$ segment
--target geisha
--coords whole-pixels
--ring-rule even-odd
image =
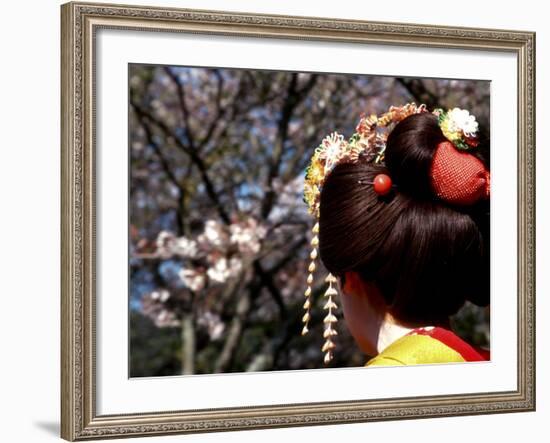
[[[306,174],[304,198],[315,220],[306,293],[303,334],[308,333],[315,259],[319,256],[328,272],[324,306],[326,310],[323,349],[326,364],[332,359],[337,340],[336,315],[338,292],[346,324],[360,349],[371,357],[366,366],[482,361],[489,359],[489,351],[472,346],[452,331],[449,320],[468,300],[480,306],[489,304],[489,216],[490,172],[479,151],[478,124],[473,116],[461,109],[428,111],[424,106],[409,105],[394,107],[381,116],[363,116],[349,141],[334,133],[325,138],[314,154]]]

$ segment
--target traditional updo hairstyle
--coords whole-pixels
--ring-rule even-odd
[[[409,116],[396,125],[388,137],[385,153],[385,166],[371,162],[342,163],[337,165],[327,178],[320,196],[319,235],[319,251],[321,259],[330,273],[343,279],[346,271],[355,271],[364,281],[374,283],[381,293],[391,314],[398,321],[408,325],[430,325],[442,322],[459,310],[467,300],[481,306],[489,304],[489,203],[486,199],[469,206],[454,206],[436,197],[431,184],[431,167],[436,147],[446,140],[438,124],[437,117],[429,112]],[[375,176],[382,173],[388,174],[396,186],[388,196],[379,196],[370,184]]]

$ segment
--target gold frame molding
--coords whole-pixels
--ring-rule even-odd
[[[61,6],[61,153],[61,436],[69,441],[115,437],[188,433],[389,420],[411,418],[454,416],[535,410],[535,32],[481,29],[291,16],[72,2]],[[99,28],[168,32],[202,33],[222,35],[421,46],[435,48],[456,48],[511,52],[517,55],[518,67],[518,333],[518,382],[516,391],[375,400],[347,401],[179,411],[163,411],[139,414],[97,415],[95,404],[95,157],[94,35]]]

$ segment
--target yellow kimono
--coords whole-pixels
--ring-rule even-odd
[[[464,341],[451,331],[440,327],[428,327],[415,329],[391,344],[378,355],[367,362],[365,366],[391,366],[458,362],[481,361],[490,360],[490,355],[488,351],[479,348],[475,348]]]

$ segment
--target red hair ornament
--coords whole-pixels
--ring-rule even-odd
[[[384,174],[379,174],[374,177],[373,186],[374,190],[378,195],[383,196],[387,195],[391,191],[392,185],[392,180],[388,175]]]
[[[457,205],[471,205],[482,199],[490,198],[490,173],[479,159],[470,153],[458,151],[451,141],[445,141],[438,144],[433,159],[431,170],[431,185],[436,196],[442,200]]]

